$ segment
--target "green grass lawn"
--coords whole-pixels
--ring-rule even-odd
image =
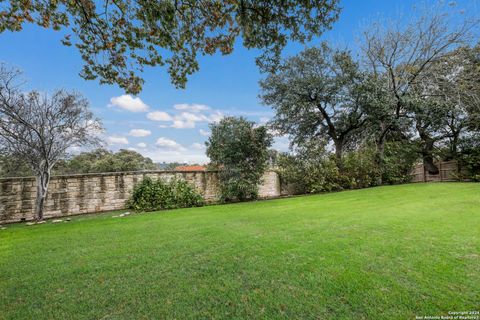
[[[204,319],[287,318],[310,319],[412,319],[416,316],[446,314],[450,311],[480,310],[480,183],[437,183],[384,187],[312,196],[130,215],[124,218],[112,218],[112,214],[77,217],[68,223],[31,226],[11,225],[0,233],[0,319]]]

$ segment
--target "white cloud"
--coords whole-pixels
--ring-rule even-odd
[[[263,125],[267,123],[270,119],[267,117],[260,117],[260,124]]]
[[[130,143],[126,137],[116,136],[110,136],[106,138],[106,140],[109,145],[121,144],[125,145]]]
[[[204,150],[206,148],[204,144],[198,143],[193,143],[191,146],[192,149],[200,150]]]
[[[272,149],[283,152],[287,152],[290,151],[290,141],[288,137],[289,136],[276,136],[278,137],[274,137],[274,140],[272,145]]]
[[[132,147],[128,147],[130,148],[126,148],[128,149],[126,150],[133,151],[137,152],[137,149]]]
[[[195,126],[195,122],[189,121],[178,120],[174,120],[173,124],[171,126],[172,128],[179,129],[187,129],[194,128]]]
[[[195,128],[196,122],[199,122],[208,121],[208,117],[202,114],[196,114],[189,112],[183,112],[174,117],[173,123],[171,126],[172,128],[181,129],[188,129]]]
[[[156,121],[171,121],[171,124],[167,125],[159,125],[162,129],[168,127],[178,129],[190,129],[195,128],[197,122],[206,122],[211,123],[220,121],[224,116],[224,114],[217,110],[213,110],[208,106],[200,104],[175,104],[173,108],[179,112],[177,114],[171,115],[163,111],[152,111],[147,114],[148,119]]]
[[[172,119],[172,118],[168,113],[161,111],[154,111],[147,114],[147,118],[154,121],[171,121]]]
[[[105,130],[100,122],[96,120],[89,120],[86,122],[87,126],[87,131],[90,135],[99,137],[103,132],[104,134]]]
[[[150,130],[140,129],[132,129],[131,131],[130,129],[129,135],[135,137],[145,137],[151,135],[151,131]]]
[[[144,103],[139,97],[133,97],[130,95],[122,95],[120,96],[111,98],[109,106],[114,106],[119,108],[122,109],[133,112],[145,112],[149,110],[149,106]]]
[[[82,147],[78,146],[72,146],[67,149],[67,151],[68,153],[76,155],[82,152]]]
[[[211,122],[218,122],[224,118],[225,116],[222,112],[218,111],[213,112],[208,118],[208,121]]]
[[[140,148],[146,148],[147,146],[147,144],[143,142],[141,142],[136,145],[136,146]]]
[[[202,129],[199,130],[200,135],[205,136],[209,136],[210,134],[210,132],[206,130]]]
[[[156,162],[169,162],[194,163],[205,164],[209,162],[208,158],[205,154],[203,150],[186,149],[181,151],[175,150],[153,149],[149,149],[142,153],[143,155],[150,158]]]
[[[161,137],[157,139],[156,144],[159,147],[164,149],[173,150],[185,150],[185,148],[175,141],[174,140],[163,137]]]
[[[191,122],[195,122],[208,121],[208,117],[202,114],[196,114],[188,112],[182,112],[182,113],[174,118],[177,120],[182,120]]]
[[[225,116],[220,112],[217,111],[209,115],[200,114],[200,113],[183,112],[175,116],[171,127],[178,129],[195,128],[197,122],[218,122]]]
[[[177,110],[187,111],[196,112],[206,111],[211,109],[209,106],[201,104],[175,104],[174,107]]]

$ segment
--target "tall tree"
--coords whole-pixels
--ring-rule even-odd
[[[211,135],[206,143],[207,149],[206,154],[211,160],[211,164],[220,170],[219,174],[221,197],[223,201],[255,199],[258,195],[258,186],[261,181],[261,178],[267,166],[267,161],[269,157],[269,153],[268,149],[272,143],[272,137],[268,132],[266,126],[260,126],[256,127],[254,122],[251,122],[242,117],[226,117],[219,122],[210,125]]]
[[[223,54],[232,53],[236,38],[242,37],[244,47],[261,49],[262,53],[256,63],[263,68],[268,68],[275,64],[288,41],[304,42],[330,28],[333,22],[338,18],[339,10],[336,0],[289,0],[280,2],[269,0],[200,0],[190,1],[154,0],[72,0],[7,0],[5,5],[0,8],[0,31],[21,31],[25,23],[35,23],[42,27],[56,30],[67,29],[67,34],[62,42],[66,45],[71,45],[73,41],[70,32],[76,35],[75,44],[85,62],[81,75],[86,79],[100,78],[101,83],[116,83],[130,93],[139,93],[144,82],[140,75],[145,66],[167,65],[172,82],[178,87],[184,88],[188,76],[199,69],[197,55],[211,55],[219,51]]]
[[[480,119],[480,43],[473,47],[462,47],[452,52],[442,61],[435,66],[434,70],[429,77],[429,88],[432,92],[432,98],[436,100],[439,104],[445,105],[448,113],[442,130],[448,136],[449,140],[450,157],[457,158],[458,152],[458,147],[460,140],[465,133],[480,131],[479,121]]]
[[[48,190],[52,168],[59,160],[63,158],[70,147],[77,146],[83,146],[89,143],[96,143],[97,139],[93,134],[101,128],[98,121],[89,110],[88,102],[77,93],[69,93],[61,90],[57,91],[50,96],[43,95],[36,91],[23,93],[15,83],[20,73],[10,70],[2,64],[0,68],[0,139],[3,153],[20,157],[28,162],[36,177],[37,185],[37,192],[35,208],[35,215],[38,220],[43,220],[44,205]]]
[[[285,60],[280,66],[277,72],[271,73],[260,83],[262,91],[261,98],[266,105],[272,106],[275,111],[275,116],[271,122],[272,127],[281,134],[289,134],[293,143],[299,145],[317,139],[319,144],[326,140],[334,144],[337,165],[341,168],[344,149],[350,145],[354,144],[359,130],[363,129],[367,120],[365,109],[368,99],[363,90],[364,75],[359,71],[359,66],[352,58],[349,51],[330,48],[325,42],[319,47],[308,48],[296,56]]]
[[[440,143],[447,143],[450,149],[449,157],[457,158],[459,139],[467,132],[475,131],[473,120],[480,110],[480,63],[475,53],[479,48],[461,47],[444,56],[441,60],[434,62],[424,76],[412,86],[413,93],[406,109],[407,115],[413,119],[415,129],[421,143],[421,152],[425,167],[431,173],[438,173],[438,169],[433,162],[433,150]]]
[[[378,118],[376,139],[380,160],[383,156],[384,145],[389,133],[403,130],[408,112],[409,101],[418,97],[412,97],[415,93],[412,87],[422,80],[435,63],[441,60],[453,50],[459,46],[466,44],[471,40],[471,33],[478,27],[479,19],[475,17],[458,19],[459,13],[438,6],[419,10],[415,10],[410,21],[377,21],[363,32],[363,49],[367,65],[379,84],[383,84],[383,91],[389,95],[383,98],[387,103],[379,104]],[[430,167],[434,168],[433,163]]]

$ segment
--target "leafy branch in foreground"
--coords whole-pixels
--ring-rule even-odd
[[[6,31],[21,31],[26,23],[33,23],[45,28],[56,30],[67,29],[67,33],[62,42],[66,45],[72,45],[74,39],[70,33],[75,34],[75,44],[85,62],[81,76],[89,80],[99,78],[101,83],[116,83],[130,93],[140,93],[144,81],[140,75],[145,66],[167,65],[172,82],[176,87],[185,88],[187,76],[197,71],[199,67],[197,59],[198,55],[210,55],[220,52],[225,55],[233,52],[235,41],[238,37],[242,38],[244,47],[263,50],[256,63],[263,69],[268,69],[275,65],[288,41],[297,41],[302,43],[330,28],[333,22],[337,20],[339,11],[336,0],[310,0],[306,1],[290,0],[280,2],[268,0],[206,0],[184,1],[158,0],[100,0],[32,0],[8,1],[0,0],[6,4],[0,8],[0,33]]]

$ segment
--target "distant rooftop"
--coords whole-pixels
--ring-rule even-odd
[[[206,171],[206,167],[204,166],[196,165],[192,165],[194,166],[179,166],[175,167],[175,171]]]

